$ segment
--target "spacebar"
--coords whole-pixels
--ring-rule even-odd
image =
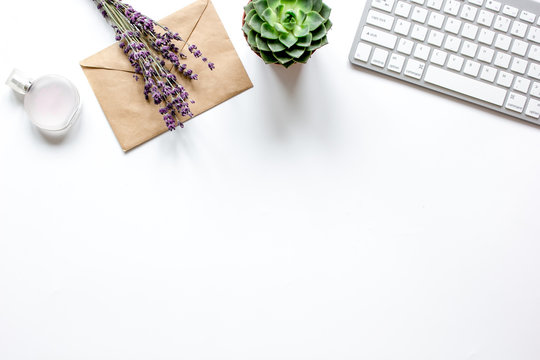
[[[431,65],[430,64],[424,77],[424,81],[474,98],[488,102],[495,105],[502,106],[506,95],[507,91],[503,89],[475,79]]]

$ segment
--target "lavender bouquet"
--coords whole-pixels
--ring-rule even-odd
[[[129,5],[118,0],[93,0],[102,14],[108,21],[116,32],[116,39],[131,63],[135,73],[134,78],[138,81],[141,77],[144,81],[144,95],[147,100],[153,99],[154,104],[160,105],[159,111],[163,118],[168,129],[172,131],[178,126],[183,127],[180,117],[193,117],[189,104],[195,102],[189,98],[189,94],[179,82],[178,78],[168,69],[166,60],[173,65],[168,68],[175,68],[186,80],[198,80],[198,75],[183,62],[187,57],[174,42],[181,42],[195,58],[200,58],[212,70],[216,67],[208,60],[196,46],[183,40],[178,33],[173,33],[167,28],[136,11]]]

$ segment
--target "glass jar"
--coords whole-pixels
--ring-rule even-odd
[[[78,116],[81,106],[80,96],[75,86],[67,78],[57,75],[46,75],[34,80],[26,77],[21,71],[14,69],[5,83],[15,91],[24,96],[24,107],[31,120],[34,125],[43,130],[54,132],[60,132],[66,130],[74,123]]]

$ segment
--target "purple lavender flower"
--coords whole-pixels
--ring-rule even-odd
[[[173,33],[168,29],[137,11],[131,6],[119,0],[93,0],[102,14],[110,23],[116,34],[115,39],[119,42],[119,46],[127,56],[135,73],[133,77],[137,80],[141,77],[145,82],[143,94],[146,100],[152,100],[156,105],[160,105],[159,111],[168,129],[173,130],[177,127],[185,127],[179,117],[193,117],[189,105],[194,103],[178,80],[176,76],[170,72],[166,66],[166,61],[170,62],[183,77],[190,80],[198,80],[198,75],[184,63],[180,63],[180,59],[187,59],[186,55],[182,53],[174,41],[182,42],[186,45],[189,52],[196,58],[200,58],[212,71],[215,67],[194,44],[187,44],[178,33]]]

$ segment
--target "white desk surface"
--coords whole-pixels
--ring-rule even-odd
[[[316,53],[308,65],[285,69],[264,65],[249,49],[240,30],[244,0],[213,0],[216,7],[253,82],[254,88],[191,121],[184,130],[168,133],[128,153],[122,152],[77,62],[113,42],[113,33],[89,0],[49,2],[30,0],[4,2],[0,26],[3,36],[0,75],[2,83],[14,65],[32,75],[55,73],[66,75],[79,87],[84,104],[80,120],[61,144],[46,140],[27,120],[20,103],[6,86],[0,88],[0,360],[136,359],[327,360],[355,359],[390,360],[535,360],[540,359],[540,128],[352,67],[346,60],[365,1],[329,1],[335,26],[329,35],[330,44]],[[132,6],[157,19],[188,4],[189,0],[131,1]]]

